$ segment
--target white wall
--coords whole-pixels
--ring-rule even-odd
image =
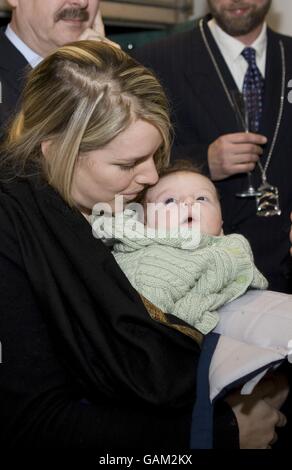
[[[271,27],[279,32],[292,36],[292,0],[273,0],[271,10],[268,16],[268,21]],[[207,4],[206,0],[194,0],[194,16],[197,17],[204,15],[208,10]]]
[[[193,0],[194,2],[194,16],[195,18],[200,17],[207,13],[208,11],[207,3],[206,0]]]
[[[269,23],[272,28],[279,32],[292,36],[292,0],[273,0],[272,7],[268,20]]]

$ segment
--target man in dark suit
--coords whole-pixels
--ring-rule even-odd
[[[0,108],[0,139],[3,131],[16,111],[18,100],[24,85],[26,73],[34,67],[47,55],[54,49],[67,43],[81,39],[98,39],[104,32],[99,11],[100,0],[52,0],[48,1],[40,0],[7,0],[12,8],[12,19],[6,30],[0,31],[0,79],[1,85]]]
[[[289,249],[290,212],[292,208],[292,105],[288,101],[288,82],[292,77],[292,38],[275,33],[266,26],[265,19],[272,0],[208,0],[212,16],[202,20],[197,28],[146,46],[133,52],[136,58],[153,69],[158,74],[169,96],[173,112],[174,134],[174,157],[189,157],[201,165],[216,183],[222,198],[224,229],[225,233],[240,232],[250,240],[258,268],[266,275],[273,290],[292,292],[292,266]],[[239,92],[244,92],[253,125],[250,133],[240,131],[233,97]],[[255,189],[267,183],[263,190],[260,198],[241,198],[236,196],[247,187],[247,171],[252,171],[252,181]],[[254,106],[250,85],[255,86],[259,106]],[[253,54],[252,63],[247,61]]]

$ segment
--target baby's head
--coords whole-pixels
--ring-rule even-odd
[[[152,228],[156,228],[160,227],[170,229],[180,226],[187,226],[192,227],[193,224],[198,222],[198,210],[200,219],[200,232],[208,235],[219,236],[222,232],[222,217],[220,204],[217,191],[214,185],[210,179],[202,174],[199,169],[194,166],[188,161],[179,160],[173,165],[161,172],[159,181],[153,186],[148,189],[145,195],[145,222],[148,227]]]

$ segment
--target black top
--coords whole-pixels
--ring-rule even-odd
[[[50,448],[144,448],[171,449],[188,448],[192,407],[195,399],[195,372],[200,349],[195,341],[151,319],[138,294],[131,286],[108,249],[92,236],[90,226],[83,216],[68,207],[54,190],[41,183],[22,181],[1,185],[0,200],[0,340],[2,344],[2,363],[0,367],[0,445],[5,447]],[[227,404],[219,403],[216,410],[215,427],[215,445],[231,447],[238,445],[238,431],[233,414]]]

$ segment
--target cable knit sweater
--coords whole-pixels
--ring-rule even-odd
[[[134,211],[127,210],[115,217],[103,216],[93,214],[91,220],[94,237],[108,239],[114,239],[114,256],[121,268],[137,291],[165,312],[175,315],[205,334],[211,331],[216,325],[218,321],[217,309],[224,304],[233,300],[244,294],[249,287],[260,289],[265,289],[268,285],[267,281],[254,265],[252,252],[248,241],[242,236],[238,234],[217,237],[206,235],[202,235],[187,227],[182,227],[165,232],[147,228],[137,220]]]

